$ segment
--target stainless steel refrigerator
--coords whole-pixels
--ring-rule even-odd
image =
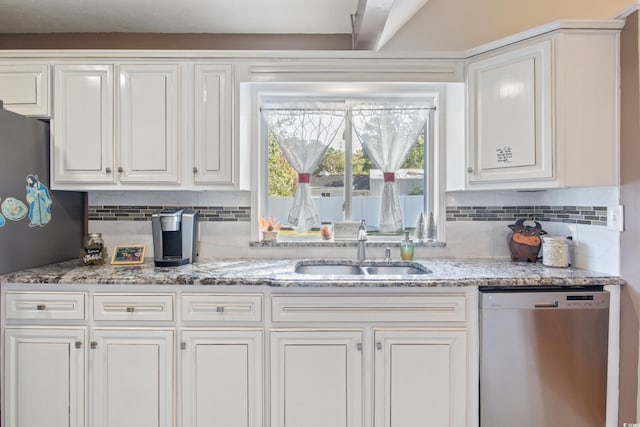
[[[81,192],[51,191],[49,186],[50,166],[49,124],[43,121],[22,116],[3,109],[0,100],[0,274],[27,268],[34,267],[78,257],[85,229],[86,194]]]

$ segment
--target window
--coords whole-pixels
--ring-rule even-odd
[[[366,221],[370,240],[392,241],[400,240],[405,229],[413,229],[421,212],[427,217],[430,212],[438,219],[442,198],[437,157],[439,153],[437,117],[441,92],[437,90],[407,90],[400,85],[398,92],[388,90],[394,88],[387,84],[382,92],[374,91],[365,93],[307,92],[293,96],[287,90],[282,93],[270,92],[258,97],[263,114],[267,111],[308,108],[329,113],[336,121],[330,131],[323,129],[324,145],[312,169],[303,171],[281,142],[287,137],[278,134],[282,122],[270,122],[265,116],[259,134],[262,153],[259,214],[264,217],[272,217],[283,226],[277,239],[287,241],[320,241],[328,235],[320,230],[333,223]],[[390,110],[394,108],[407,110],[403,114],[420,110],[425,119],[417,127],[403,149],[398,154],[399,141],[393,141],[393,148],[376,146],[367,133],[375,123],[368,122],[363,112],[374,110]],[[318,214],[313,221],[297,228],[290,220],[292,208],[295,204],[298,182],[306,184],[310,201]],[[395,226],[383,227],[381,209],[389,209],[388,195],[382,195],[393,181],[401,216]],[[306,138],[314,138],[307,133]]]

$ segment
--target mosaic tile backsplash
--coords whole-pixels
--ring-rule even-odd
[[[607,226],[607,206],[534,206],[446,206],[446,221],[514,221],[520,218],[533,219],[542,222],[570,223],[601,226]],[[96,221],[150,221],[153,213],[161,209],[175,208],[179,206],[134,206],[112,205],[90,205],[89,210],[89,220]],[[247,206],[180,206],[180,208],[188,208],[198,210],[200,214],[200,221],[215,221],[246,222],[250,221],[251,208]]]
[[[163,209],[177,208],[194,209],[200,212],[200,221],[228,221],[233,222],[246,221],[250,221],[251,208],[247,206],[232,207],[227,206],[133,206],[111,205],[90,205],[88,208],[88,216],[90,221],[151,221],[153,213]]]
[[[447,221],[514,221],[521,218],[529,219],[533,219],[540,222],[550,222],[605,226],[607,225],[607,206],[447,206],[446,211]]]

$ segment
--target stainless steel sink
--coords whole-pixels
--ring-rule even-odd
[[[362,275],[366,273],[357,265],[333,264],[304,264],[298,263],[295,268],[295,272],[301,274],[326,275]]]
[[[367,261],[356,263],[349,261],[308,260],[304,261],[299,261],[294,268],[295,273],[311,275],[321,275],[334,276],[338,275],[355,276],[360,276],[367,275],[378,276],[382,275],[389,276],[420,275],[432,273],[429,269],[418,263],[401,261],[392,262],[376,261]]]
[[[432,272],[421,265],[417,264],[406,265],[402,264],[392,264],[390,265],[380,265],[365,267],[364,268],[367,273],[371,275],[406,275],[427,274]]]

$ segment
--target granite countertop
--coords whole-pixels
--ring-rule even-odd
[[[78,259],[0,275],[0,283],[78,284],[189,285],[248,285],[282,287],[423,287],[446,286],[580,286],[593,284],[608,285],[621,285],[625,281],[619,277],[577,268],[557,268],[544,266],[540,263],[518,263],[505,260],[473,259],[423,259],[415,261],[430,269],[432,273],[421,275],[403,275],[325,276],[294,273],[294,268],[298,259],[235,259],[223,260],[203,259],[193,264],[176,267],[154,267],[152,259],[141,265],[115,266],[107,264],[100,266],[85,266]],[[339,260],[343,263],[357,263],[347,260]],[[330,261],[318,260],[312,262],[325,263]],[[373,261],[374,265],[384,261]]]

